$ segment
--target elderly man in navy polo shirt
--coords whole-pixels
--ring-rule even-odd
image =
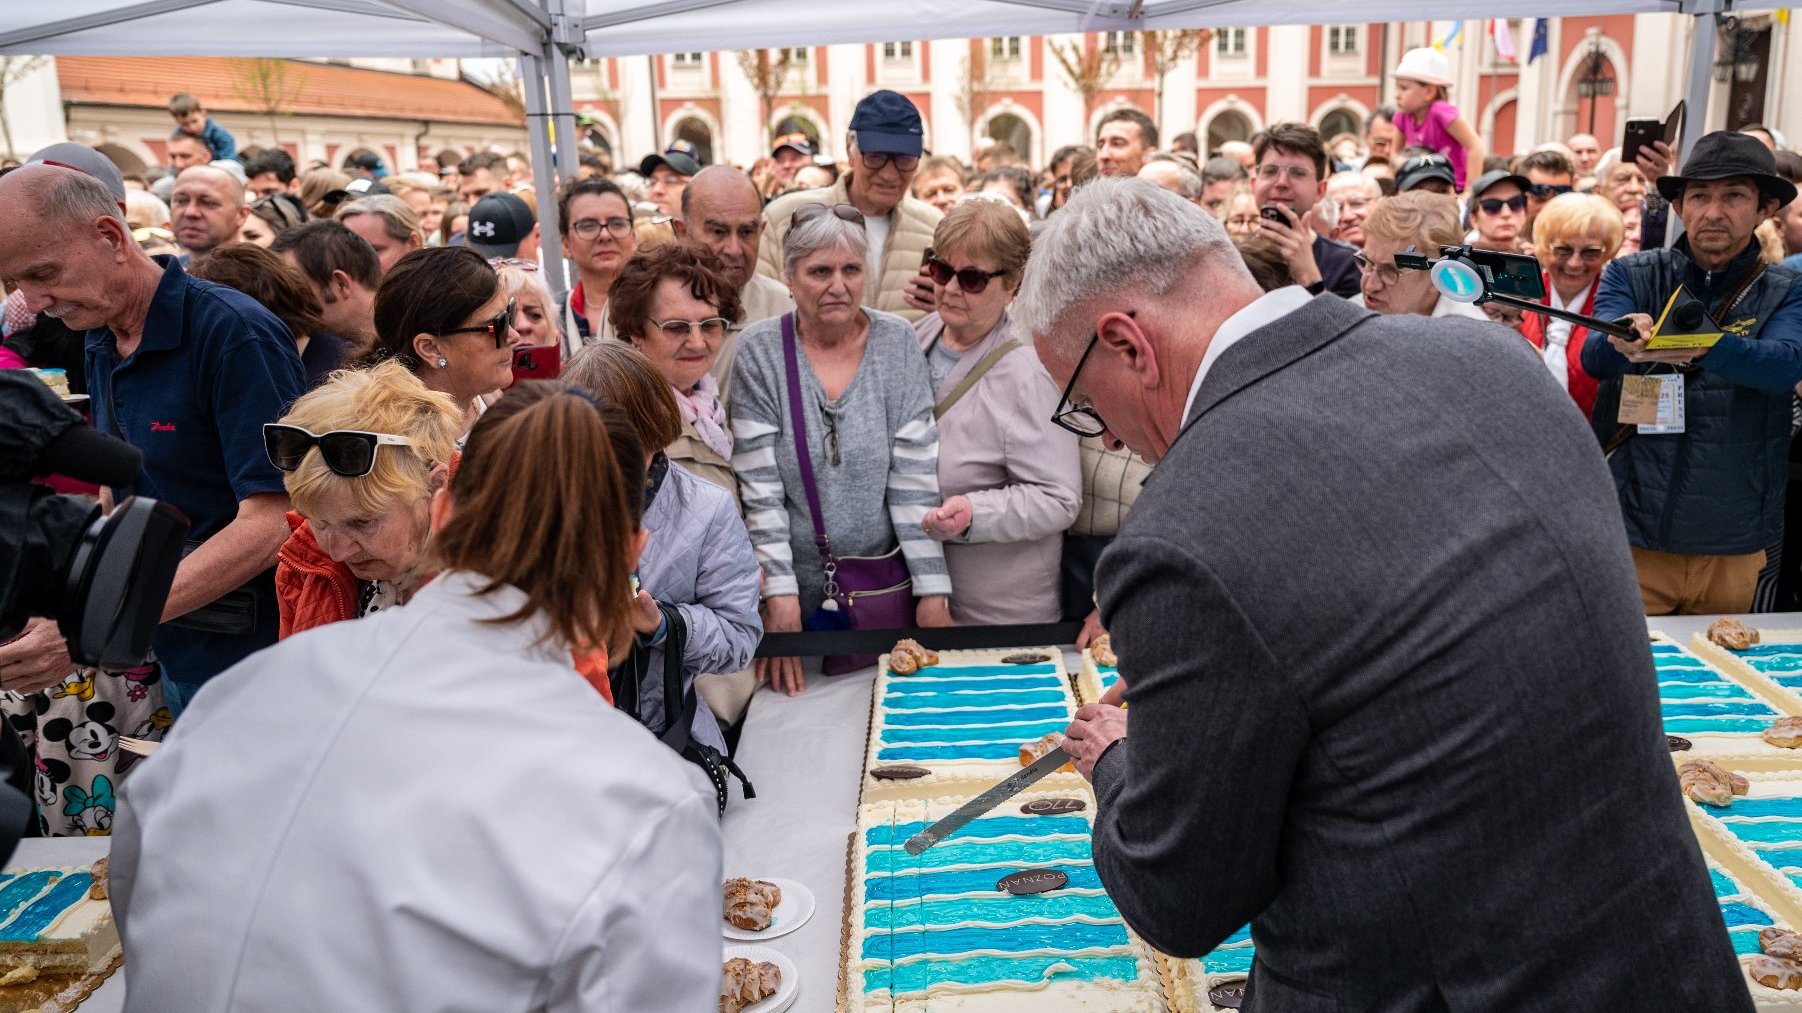
[[[23,291],[29,310],[45,312],[86,333],[86,361],[95,427],[120,435],[144,453],[143,471],[135,487],[115,494],[139,493],[172,503],[189,515],[191,538],[201,543],[181,562],[154,646],[169,679],[186,694],[248,654],[276,641],[277,621],[272,580],[276,552],[288,533],[282,475],[266,459],[260,426],[277,419],[303,390],[302,365],[287,327],[255,301],[234,290],[188,277],[173,257],[150,257],[138,247],[110,192],[91,176],[58,166],[37,163],[0,177],[0,217],[11,227],[0,231],[0,275]]]

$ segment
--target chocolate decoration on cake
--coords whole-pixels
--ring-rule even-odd
[[[1690,740],[1681,736],[1667,734],[1667,744],[1670,752],[1685,751],[1691,749],[1693,744]]]
[[[1064,872],[1054,869],[1032,869],[1019,871],[1005,876],[998,881],[996,890],[1018,896],[1038,894],[1061,888],[1067,884],[1069,878]]]
[[[1020,808],[1025,815],[1059,815],[1086,810],[1086,801],[1076,798],[1040,798],[1024,803]]]
[[[1025,665],[1042,663],[1053,659],[1043,653],[1023,652],[1009,655],[1001,659],[1003,664],[1016,665]]]
[[[877,779],[890,780],[914,779],[926,776],[931,772],[927,769],[922,767],[909,765],[893,765],[873,768],[869,773]]]
[[[1245,996],[1248,979],[1241,978],[1219,984],[1209,990],[1208,1000],[1216,1009],[1241,1009]]]

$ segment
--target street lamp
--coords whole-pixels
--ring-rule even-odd
[[[1616,81],[1604,51],[1597,40],[1592,45],[1585,59],[1582,73],[1575,82],[1579,99],[1589,99],[1591,103],[1588,132],[1593,134],[1596,128],[1597,108],[1601,97],[1611,96],[1614,92]]]
[[[1754,48],[1757,34],[1742,27],[1738,18],[1729,16],[1718,16],[1722,45],[1714,65],[1714,77],[1717,82],[1725,83],[1732,79],[1742,83],[1749,83],[1756,78],[1759,66]]]

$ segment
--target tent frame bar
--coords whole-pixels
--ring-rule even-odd
[[[599,29],[611,28],[669,15],[680,14],[722,6],[737,0],[666,0],[666,2],[605,14],[591,15],[582,19],[580,25],[583,34]]]
[[[208,5],[218,0],[148,0],[143,3],[47,23],[34,27],[0,35],[0,48],[20,47],[48,39]]]

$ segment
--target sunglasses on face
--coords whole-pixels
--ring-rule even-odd
[[[1487,198],[1478,200],[1478,207],[1485,213],[1491,215],[1499,214],[1505,207],[1517,213],[1525,212],[1528,203],[1527,198],[1524,194],[1505,199]]]
[[[1544,200],[1571,192],[1574,188],[1570,185],[1541,184],[1530,184],[1529,191],[1534,198]]]
[[[865,225],[864,215],[854,205],[842,203],[838,204],[826,204],[808,203],[796,209],[791,218],[791,225],[800,225],[812,220],[831,214],[843,220],[860,225]]]
[[[920,157],[915,155],[902,155],[874,152],[860,152],[860,159],[864,167],[872,172],[878,172],[892,161],[901,173],[912,172],[919,165]]]
[[[513,326],[517,305],[515,300],[509,299],[504,310],[494,318],[479,325],[448,329],[436,333],[440,336],[465,333],[478,333],[492,335],[496,348],[506,347]]]
[[[414,446],[413,441],[405,437],[365,431],[336,430],[317,435],[302,427],[278,423],[266,423],[263,428],[267,456],[271,463],[284,472],[293,472],[298,468],[310,450],[317,446],[323,462],[332,473],[347,478],[361,478],[371,474],[379,446]]]
[[[929,256],[926,266],[930,276],[935,283],[941,286],[947,286],[955,278],[963,291],[970,294],[979,294],[985,290],[991,280],[1004,275],[1005,271],[984,271],[974,267],[958,269],[936,256]]]
[[[1584,263],[1600,263],[1604,258],[1606,251],[1599,247],[1574,248],[1567,245],[1559,244],[1551,247],[1550,253],[1554,260],[1561,261],[1567,261],[1580,258]]]
[[[686,341],[697,328],[702,338],[709,341],[717,340],[723,337],[728,327],[728,322],[725,318],[716,316],[696,321],[681,319],[675,319],[664,321],[650,321],[653,325],[659,328],[666,337],[678,341]]]

